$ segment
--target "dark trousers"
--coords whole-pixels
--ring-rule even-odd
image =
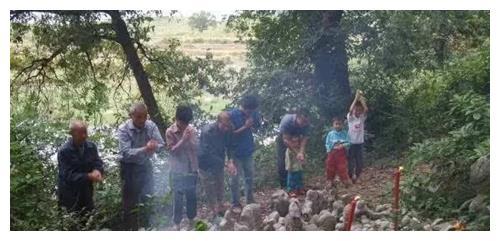
[[[76,231],[84,229],[86,224],[88,220],[88,214],[94,209],[93,194],[93,186],[90,182],[85,184],[77,185],[69,185],[59,184],[57,193],[58,195],[59,206],[69,212],[77,213],[76,218],[79,220],[69,227],[69,230]],[[64,214],[63,210],[60,210],[62,216]]]
[[[351,144],[351,146],[349,152],[348,170],[350,178],[352,179],[354,173],[356,174],[356,178],[357,178],[361,175],[363,167],[363,144]]]
[[[304,185],[303,184],[303,171],[301,170],[299,171],[288,171],[287,184],[287,190],[290,191],[298,191],[302,189],[303,189]]]
[[[153,177],[151,161],[147,161],[143,164],[127,163],[121,163],[122,198],[122,202],[124,211],[124,228],[127,230],[138,230],[140,225],[144,227],[148,227],[149,217],[149,213],[147,205],[150,198],[153,192]],[[144,204],[145,208],[139,208],[139,204]]]
[[[69,212],[81,212],[85,213],[92,210],[94,208],[93,195],[93,186],[91,182],[78,185],[58,185],[58,197],[59,205],[66,208]]]
[[[276,139],[277,160],[277,170],[278,168],[279,181],[281,188],[286,188],[287,186],[287,179],[288,173],[285,166],[285,155],[287,146],[284,143],[282,134],[279,134]]]
[[[196,191],[197,175],[193,173],[185,174],[176,173],[172,173],[172,180],[174,197],[173,210],[173,215],[174,223],[179,225],[182,220],[184,204],[184,200],[185,198],[186,213],[188,218],[192,219],[196,217],[197,211],[197,202]]]

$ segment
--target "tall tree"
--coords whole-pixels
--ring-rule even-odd
[[[165,48],[154,48],[148,44],[150,34],[154,29],[151,23],[153,16],[158,15],[160,11],[90,11],[20,10],[11,12],[11,92],[13,97],[10,101],[17,102],[17,94],[21,94],[25,100],[31,97],[32,101],[26,101],[22,108],[39,108],[38,113],[47,113],[58,110],[65,116],[61,117],[65,119],[73,117],[70,112],[75,109],[98,115],[102,112],[104,106],[111,102],[120,110],[125,110],[130,101],[137,96],[131,96],[126,80],[135,79],[140,95],[148,107],[151,117],[157,124],[163,134],[167,124],[163,117],[166,103],[158,103],[155,94],[160,92],[176,102],[189,100],[201,94],[203,88],[211,92],[220,83],[232,77],[234,73],[227,73],[223,61],[215,60],[208,52],[205,58],[192,58],[185,55],[179,50],[180,42],[174,39],[167,39]],[[127,99],[115,100],[114,96],[119,91],[128,93]]]
[[[147,107],[152,119],[157,125],[163,135],[167,127],[161,115],[147,75],[141,62],[136,49],[130,35],[125,22],[118,11],[106,11],[111,16],[113,28],[116,33],[116,40],[121,46],[127,58],[129,65],[133,72],[143,99]]]
[[[311,59],[315,67],[314,74],[315,88],[318,94],[316,99],[317,104],[321,111],[329,120],[334,116],[342,115],[346,112],[351,92],[348,76],[348,61],[346,49],[346,35],[342,29],[341,22],[343,11],[338,10],[336,11],[322,11],[321,14],[322,19],[320,28],[321,36],[313,47]]]
[[[346,36],[341,23],[343,11],[245,11],[240,14],[229,19],[229,26],[239,31],[240,35],[248,40],[250,68],[247,75],[250,80],[241,82],[241,89],[254,89],[265,96],[264,100],[270,102],[279,102],[287,109],[294,106],[301,106],[319,110],[319,119],[325,120],[345,112],[347,103],[351,93],[348,75],[348,58],[346,48]],[[268,110],[273,117],[282,115],[286,110]],[[281,95],[276,95],[277,91]]]

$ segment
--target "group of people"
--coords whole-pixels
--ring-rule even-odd
[[[345,117],[341,116],[335,116],[332,120],[332,129],[326,136],[325,144],[327,155],[325,163],[325,168],[327,183],[326,188],[331,188],[336,185],[335,180],[337,174],[343,184],[348,187],[359,179],[362,173],[363,165],[364,124],[366,120],[368,108],[366,102],[363,92],[358,90],[347,114],[347,118],[348,130],[344,128]],[[279,134],[276,140],[277,146],[277,161],[281,187],[286,189],[292,196],[303,195],[305,194],[303,179],[303,167],[306,162],[305,154],[305,150],[308,139],[310,126],[305,110],[299,111],[293,114],[288,114],[283,117],[280,123],[279,130]]]
[[[232,208],[241,210],[240,193],[240,179],[243,178],[244,184],[246,204],[255,202],[253,195],[254,163],[253,159],[254,145],[253,132],[262,125],[262,117],[258,111],[259,103],[255,96],[249,95],[242,98],[240,107],[219,113],[215,122],[203,126],[199,134],[192,125],[193,110],[187,105],[176,106],[175,121],[166,131],[164,140],[156,124],[148,118],[148,108],[142,103],[133,103],[129,110],[129,119],[118,128],[117,137],[119,145],[122,198],[125,230],[137,230],[140,225],[147,225],[148,219],[148,212],[138,212],[137,207],[142,204],[147,204],[153,193],[153,167],[151,159],[154,153],[164,150],[168,152],[173,198],[173,220],[175,229],[179,229],[183,216],[184,209],[191,225],[197,214],[197,186],[200,179],[212,216],[222,215],[225,210],[224,203],[224,172],[229,173],[232,202]],[[93,183],[103,181],[105,172],[95,144],[87,140],[87,124],[82,121],[71,121],[70,126],[70,139],[58,150],[58,193],[59,205],[71,211],[82,213],[88,212],[94,208],[93,195]],[[334,129],[328,134],[326,142],[328,157],[326,162],[327,178],[333,182],[336,172],[344,183],[348,184],[349,180],[355,181],[361,175],[362,159],[363,128],[367,109],[362,93],[358,92],[347,116],[350,131],[346,132],[342,129],[343,119],[334,117],[333,125]],[[286,114],[281,120],[277,140],[277,164],[280,185],[294,195],[304,194],[303,174],[302,169],[306,159],[306,147],[310,131],[310,124],[305,110],[298,110],[291,114]],[[347,149],[349,147],[349,177],[346,173]]]

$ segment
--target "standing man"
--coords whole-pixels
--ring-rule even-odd
[[[138,204],[145,203],[150,195],[153,193],[153,178],[151,158],[154,152],[159,151],[164,146],[164,142],[155,123],[148,119],[148,114],[147,107],[142,103],[135,103],[130,107],[129,112],[130,119],[121,125],[118,130],[120,160],[122,188],[122,199],[124,211],[125,230],[138,230],[139,226],[137,211]],[[149,217],[143,212],[141,216],[143,224],[147,224]]]
[[[190,124],[193,119],[193,111],[188,105],[180,105],[176,107],[175,122],[166,131],[166,147],[170,154],[168,158],[173,190],[173,218],[175,229],[180,231],[180,224],[182,220],[184,207],[185,207],[187,216],[189,220],[189,229],[193,228],[194,224],[194,219],[197,213],[197,206],[196,185],[198,177],[198,167],[197,150],[198,140],[195,128]]]
[[[226,157],[229,161],[227,163],[232,162],[230,150],[230,140],[232,128],[232,125],[229,113],[224,111],[219,114],[216,122],[206,125],[201,132],[198,158],[199,162],[200,176],[204,184],[206,197],[213,216],[219,215],[224,212],[223,208],[224,188],[224,169]]]
[[[232,204],[233,208],[241,208],[240,199],[240,189],[239,182],[240,176],[244,176],[246,204],[254,203],[253,192],[254,162],[252,157],[254,150],[254,141],[252,129],[261,127],[261,115],[256,111],[259,105],[257,97],[252,95],[244,96],[238,109],[235,108],[229,111],[232,124],[234,128],[231,139],[231,150],[234,155],[232,156],[234,161],[230,161],[228,164],[228,170],[234,174],[231,177],[231,184]]]
[[[290,143],[293,137],[299,137],[300,147],[298,152],[295,158],[302,163],[305,159],[305,149],[307,144],[310,126],[309,121],[306,114],[306,110],[298,110],[293,114],[288,114],[284,115],[280,122],[279,129],[279,133],[276,140],[277,146],[277,163],[280,185],[282,189],[286,188],[287,184],[287,176],[288,174],[285,165],[285,155],[287,147],[290,147],[289,143]]]
[[[98,153],[97,146],[93,143],[87,140],[87,123],[77,120],[70,123],[69,128],[69,132],[71,136],[68,140],[59,150],[57,155],[58,163],[58,197],[59,205],[72,212],[79,212],[83,214],[94,209],[93,192],[93,183],[102,181],[104,173],[103,167],[103,163]]]

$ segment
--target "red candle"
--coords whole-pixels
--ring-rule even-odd
[[[394,200],[393,207],[394,221],[393,219],[394,226],[394,230],[399,230],[399,221],[398,217],[399,213],[400,189],[400,182],[401,172],[403,169],[404,168],[400,166],[396,171],[394,175],[394,186],[393,190]]]
[[[348,220],[345,220],[346,225],[344,226],[344,230],[346,231],[350,231],[351,229],[352,223],[354,219],[354,217],[357,201],[358,201],[360,197],[358,196],[357,196],[352,200],[351,205],[351,207],[349,215]]]

